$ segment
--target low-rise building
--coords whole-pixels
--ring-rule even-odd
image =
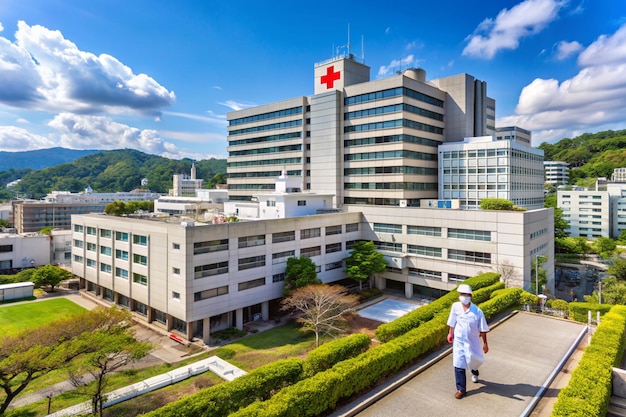
[[[51,263],[50,237],[48,236],[35,233],[29,234],[5,233],[0,233],[0,274],[7,275],[16,273],[23,269],[45,265]]]

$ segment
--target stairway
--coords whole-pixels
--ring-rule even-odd
[[[613,395],[610,399],[608,409],[606,416],[609,417],[626,417],[626,399],[618,397]]]

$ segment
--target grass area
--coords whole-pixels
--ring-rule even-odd
[[[290,323],[254,334],[172,365],[164,364],[147,368],[131,369],[112,374],[107,380],[107,392],[120,388],[169,371],[175,368],[216,355],[247,371],[280,359],[304,356],[315,347],[312,333],[302,334],[295,323]],[[221,378],[210,372],[206,372],[175,384],[111,407],[104,410],[105,416],[134,416],[153,410],[204,388],[224,382]],[[51,411],[57,411],[85,401],[90,401],[91,386],[87,385],[87,389],[83,388],[53,396]],[[7,410],[6,417],[32,417],[46,415],[48,401],[42,396],[42,400],[20,408]],[[34,381],[28,388],[29,393],[67,379],[67,371],[59,371],[42,381]]]
[[[0,334],[5,336],[9,335],[13,335],[23,330],[38,327],[46,324],[57,319],[69,316],[85,311],[84,308],[65,298],[56,298],[48,300],[14,305],[7,305],[0,307]]]

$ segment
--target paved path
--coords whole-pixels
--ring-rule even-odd
[[[454,398],[455,387],[450,347],[444,351],[429,364],[421,363],[393,381],[332,414],[333,417],[346,416],[372,417],[407,416],[416,416],[420,415],[432,417],[464,416],[503,417],[529,415],[533,405],[553,377],[557,375],[559,367],[565,363],[565,358],[576,346],[587,329],[583,324],[534,314],[520,312],[496,327],[488,334],[490,351],[482,368],[479,383],[472,383],[468,374],[468,395],[459,401]]]

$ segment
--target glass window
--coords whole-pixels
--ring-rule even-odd
[[[148,240],[147,236],[139,235],[133,235],[133,243],[136,244],[144,246],[147,246],[147,240]]]
[[[265,278],[259,278],[257,279],[256,279],[244,282],[238,284],[238,290],[241,291],[261,286],[265,285]]]
[[[221,262],[209,264],[194,267],[194,279],[196,279],[215,275],[228,273],[229,270],[228,265],[228,261]]]
[[[87,234],[90,235],[94,235],[94,237],[97,233],[97,229],[94,227],[87,227]]]
[[[240,237],[238,241],[238,247],[241,248],[252,247],[261,245],[265,245],[265,235],[256,235],[254,236]]]
[[[133,282],[136,283],[146,286],[147,286],[148,282],[148,280],[147,276],[137,273],[133,273]]]
[[[291,241],[295,240],[295,232],[293,231],[290,231],[286,232],[276,233],[272,234],[272,243],[279,243],[284,242]]]
[[[301,256],[306,257],[310,257],[317,256],[321,255],[321,247],[319,246],[313,246],[315,247],[302,248],[300,254]]]
[[[395,224],[379,223],[374,223],[374,227],[373,227],[375,232],[384,233],[392,233],[401,234],[402,232],[402,225]]]
[[[321,229],[319,228],[312,228],[308,229],[302,229],[300,232],[300,239],[306,239],[311,238],[320,237],[321,233]]]
[[[238,270],[244,270],[258,267],[265,266],[265,254],[260,256],[256,256],[244,258],[240,258],[238,261]]]
[[[340,241],[339,243],[329,244],[326,245],[326,253],[329,253],[338,252],[342,250],[342,244]]]
[[[357,232],[359,229],[359,223],[353,223],[351,224],[346,224],[346,233],[355,232]]]
[[[115,238],[117,241],[121,241],[128,242],[129,240],[129,236],[127,232],[120,232],[116,231],[115,234]]]
[[[224,286],[216,288],[202,291],[194,293],[194,301],[199,301],[210,298],[216,297],[222,295],[228,294],[228,286]]]
[[[105,229],[100,229],[100,237],[107,238],[111,238],[112,234],[111,230]]]
[[[128,279],[129,274],[127,270],[120,268],[116,267],[115,270],[115,276],[121,278]]]
[[[147,265],[147,257],[143,255],[138,254],[134,254],[133,257],[133,262],[137,264],[146,265]]]
[[[110,247],[105,246],[101,246],[100,249],[100,253],[104,255],[111,256],[112,254],[112,248]]]
[[[341,234],[342,232],[342,225],[338,225],[334,226],[327,226],[325,229],[325,233],[328,237],[328,235],[332,235]]]
[[[430,236],[441,236],[441,228],[439,227],[417,226],[414,226],[411,225],[407,226],[407,234],[412,234]]]
[[[194,242],[194,255],[213,252],[224,251],[228,251],[228,239],[222,239],[220,240],[216,240],[200,242]]]
[[[129,259],[129,252],[124,250],[116,249],[116,259],[127,260]]]
[[[295,256],[295,250],[291,250],[289,251],[274,253],[272,256],[272,264],[277,264],[284,263],[288,260],[287,259]]]

